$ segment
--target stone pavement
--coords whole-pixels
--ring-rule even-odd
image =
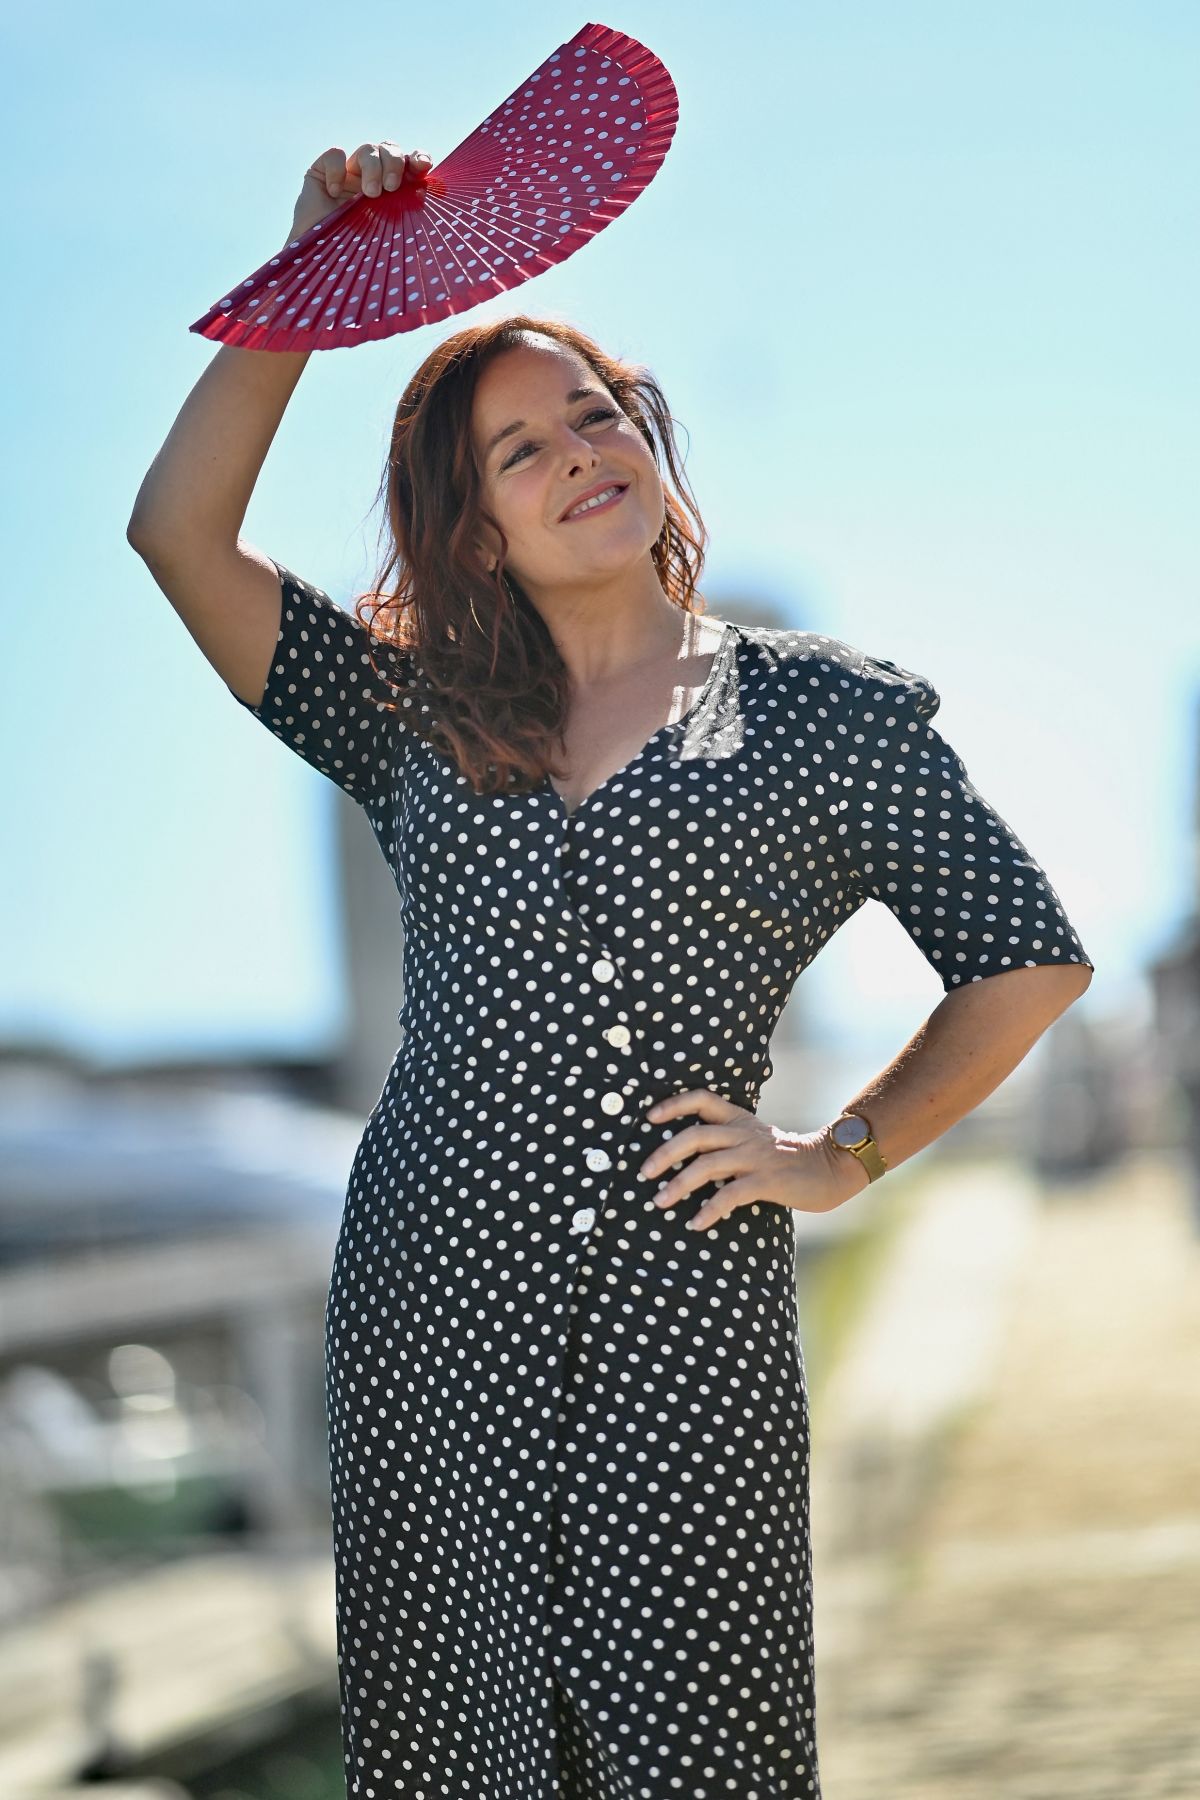
[[[979,1392],[909,1444],[921,1477],[907,1485],[895,1479],[896,1446],[880,1461],[894,1502],[885,1516],[889,1542],[870,1532],[858,1554],[839,1502],[839,1421],[835,1412],[814,1424],[818,1730],[824,1800],[1199,1800],[1200,1776],[1200,1244],[1193,1234],[1184,1170],[1169,1158],[1138,1154],[1114,1173],[1040,1195],[1012,1168],[1013,1203],[1001,1202],[995,1164],[985,1176],[983,1234],[1008,1253],[1008,1267],[979,1299],[999,1327],[988,1359],[971,1347]],[[971,1219],[972,1177],[964,1168],[959,1221]],[[931,1176],[931,1208],[945,1207],[946,1176]],[[947,1311],[963,1312],[963,1294],[946,1292]],[[821,1477],[824,1437],[834,1472]],[[919,1213],[909,1231],[910,1247],[923,1228]],[[893,1360],[904,1364],[903,1342],[892,1342]]]

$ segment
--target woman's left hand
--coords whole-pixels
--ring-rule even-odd
[[[705,1088],[666,1097],[648,1109],[646,1117],[658,1124],[684,1114],[698,1114],[702,1122],[687,1126],[653,1151],[638,1172],[644,1178],[658,1177],[688,1158],[692,1158],[655,1198],[655,1205],[668,1208],[709,1182],[720,1181],[725,1185],[687,1222],[690,1229],[704,1230],[742,1206],[763,1200],[807,1212],[830,1212],[870,1184],[867,1172],[853,1155],[839,1150],[824,1132],[789,1133]]]

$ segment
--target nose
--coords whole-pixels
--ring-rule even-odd
[[[600,459],[597,447],[581,432],[566,427],[569,441],[566,452],[569,467],[573,467],[580,463],[593,465]]]

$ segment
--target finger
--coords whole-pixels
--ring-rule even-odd
[[[700,1151],[726,1148],[737,1141],[736,1124],[730,1123],[687,1126],[651,1151],[639,1169],[639,1176],[649,1179]]]
[[[362,191],[365,195],[376,196],[381,192],[382,186],[381,161],[377,145],[373,143],[363,143],[352,155],[347,164],[355,164],[361,177]]]
[[[733,1177],[750,1175],[752,1168],[744,1146],[735,1145],[724,1150],[712,1151],[696,1158],[680,1173],[672,1178],[654,1197],[654,1204],[660,1208],[670,1207],[711,1182],[728,1180]]]
[[[709,1125],[686,1125],[655,1146],[639,1169],[639,1174],[646,1179],[676,1165],[686,1156],[694,1156],[697,1150],[720,1150],[737,1141],[749,1115],[735,1106],[723,1120],[715,1120]]]
[[[387,191],[392,191],[399,187],[404,177],[406,166],[406,154],[393,142],[385,140],[378,146],[382,176],[382,185]]]
[[[346,173],[346,157],[340,147],[331,147],[316,160],[313,170],[323,182],[330,197],[336,197],[340,194],[345,183]]]
[[[719,1196],[701,1206],[695,1215],[684,1223],[687,1229],[698,1231],[707,1230],[743,1206],[763,1201],[763,1197],[751,1175],[742,1179],[730,1181],[722,1189]]]
[[[646,1116],[655,1122],[684,1113],[699,1113],[713,1119],[718,1119],[743,1110],[730,1101],[708,1089],[701,1088],[670,1095],[652,1104],[647,1110]]]

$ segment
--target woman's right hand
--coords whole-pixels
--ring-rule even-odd
[[[360,192],[372,197],[397,188],[406,177],[411,180],[423,177],[432,165],[432,158],[425,152],[404,153],[393,141],[363,143],[347,157],[339,147],[331,148],[315,159],[306,172],[296,205],[288,242],[292,241]]]

